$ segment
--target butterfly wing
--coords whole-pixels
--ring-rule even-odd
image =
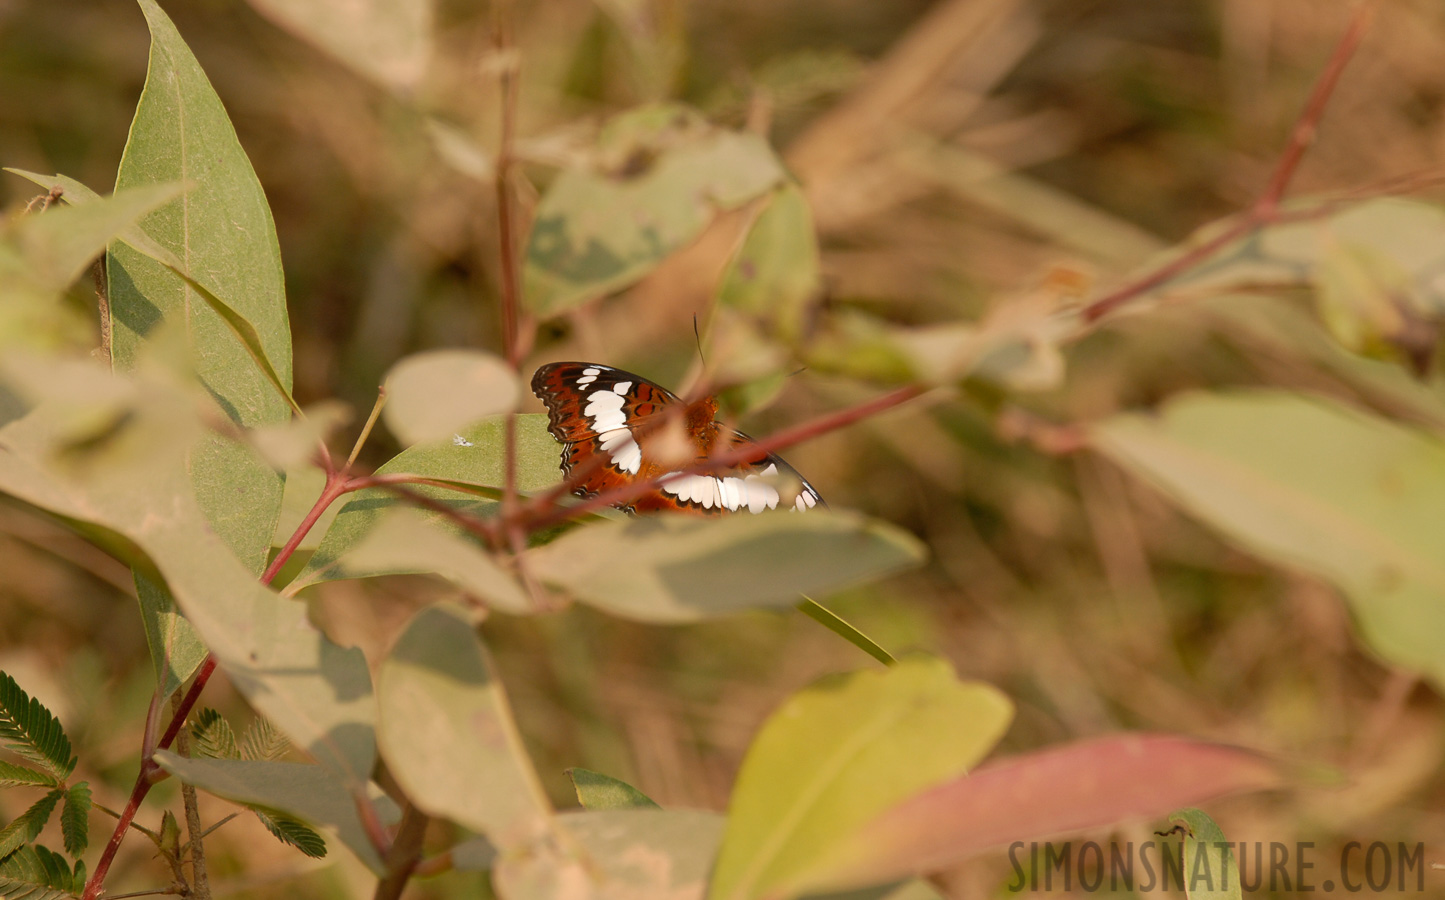
[[[633,373],[593,363],[561,362],[541,366],[532,378],[532,389],[548,409],[550,434],[563,444],[561,466],[564,477],[584,473],[574,492],[588,498],[637,480],[667,473],[653,460],[645,459],[633,431],[649,419],[672,410],[683,412],[681,399],[665,389]],[[636,512],[665,511],[713,514],[741,511],[757,513],[778,508],[805,510],[824,503],[814,488],[780,456],[760,450],[730,470],[715,473],[675,474],[624,508]],[[715,423],[708,423],[697,438],[699,462],[708,459],[708,451],[724,452],[757,445],[752,437]]]
[[[532,378],[532,389],[548,409],[550,434],[563,445],[561,466],[564,478],[577,471],[586,473],[575,492],[586,498],[632,481],[644,470],[641,450],[631,431],[637,424],[682,403],[675,395],[654,383],[622,370],[586,362],[559,362],[541,366]]]
[[[801,474],[778,455],[760,449],[731,469],[715,472],[679,475],[663,479],[658,490],[634,502],[638,511],[682,511],[706,514],[741,512],[759,513],[778,508],[802,511],[825,504],[816,490]],[[757,441],[745,434],[718,424],[718,453],[757,446]]]

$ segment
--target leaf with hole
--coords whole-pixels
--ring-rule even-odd
[[[784,171],[764,139],[756,135],[713,128],[687,106],[657,105],[637,109],[612,119],[600,137],[595,166],[565,169],[557,176],[539,202],[526,252],[524,273],[526,302],[535,313],[548,318],[637,281],[677,250],[694,240],[720,211],[734,209],[781,183]]]

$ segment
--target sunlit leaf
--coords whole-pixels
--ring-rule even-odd
[[[1238,543],[1269,560],[1322,577],[1339,586],[1349,600],[1364,641],[1383,657],[1445,684],[1445,659],[1438,650],[1445,638],[1445,441],[1325,399],[1277,392],[1259,392],[1185,395],[1168,404],[1158,417],[1120,416],[1101,423],[1091,430],[1093,446]]]
[[[351,784],[365,784],[375,759],[369,672],[360,651],[332,645],[308,620],[305,608],[264,588],[208,525],[196,503],[187,469],[188,449],[201,432],[193,397],[154,375],[111,376],[94,367],[54,364],[48,369],[31,360],[31,390],[50,388],[54,394],[0,428],[0,446],[6,454],[6,465],[0,468],[0,491],[67,519],[122,536],[126,544],[141,551],[154,576],[163,580],[240,692],[295,739],[299,746]],[[77,445],[75,429],[89,414],[77,399],[87,390],[112,412],[103,431]]]
[[[628,809],[656,809],[661,807],[636,788],[618,779],[580,767],[567,769],[566,775],[571,779],[580,804],[589,811]]]
[[[201,68],[165,13],[151,0],[139,0],[153,36],[146,88],[138,104],[117,177],[117,189],[173,181],[186,185],[186,193],[145,218],[141,227],[148,237],[177,257],[195,282],[220,299],[255,334],[264,355],[289,391],[291,357],[290,334],[277,240],[266,198],[222,105]],[[119,372],[132,369],[143,354],[148,336],[162,318],[183,324],[200,380],[207,385],[227,415],[242,427],[288,421],[290,405],[273,388],[223,314],[166,266],[119,242],[112,245],[108,266],[112,361]],[[190,465],[195,491],[208,520],[245,565],[260,573],[280,505],[282,482],[276,473],[245,449],[216,438],[196,450]]]
[[[99,198],[79,206],[57,205],[42,214],[33,214],[17,220],[3,237],[8,238],[24,255],[26,276],[37,288],[53,292],[62,291],[80,277],[87,266],[104,253],[108,244],[143,217],[176,198],[183,187],[174,181],[140,186],[118,191],[113,197]]]
[[[723,825],[722,816],[706,811],[636,809],[570,812],[557,817],[558,824],[584,853],[585,857],[551,848],[538,853],[505,855],[495,864],[494,879],[499,895],[530,900],[563,900],[586,895],[591,900],[677,900],[681,898],[700,898]]]
[[[278,25],[327,52],[362,75],[386,87],[405,92],[416,88],[427,70],[433,51],[433,0],[409,0],[399,3],[386,0],[250,0],[252,6]]]
[[[1199,809],[1187,808],[1172,813],[1169,817],[1170,821],[1182,823],[1185,831],[1183,838],[1184,865],[1183,870],[1183,882],[1188,900],[1241,900],[1242,894],[1238,871],[1229,842],[1220,828],[1208,815]]]
[[[247,439],[265,461],[278,471],[287,472],[299,469],[317,456],[318,449],[332,432],[350,420],[352,411],[346,405],[335,401],[328,401],[308,407],[303,416],[288,422],[259,426],[247,432]]]
[[[813,509],[806,513],[740,514],[713,519],[670,516],[652,516],[596,523],[569,532],[548,544],[528,551],[527,564],[539,579],[563,588],[579,600],[620,616],[658,622],[683,622],[750,609],[795,605],[800,593],[818,594],[881,576],[922,561],[923,549],[916,539],[894,526],[844,511]]]
[[[861,828],[894,805],[968,771],[1000,739],[1013,713],[1008,699],[987,684],[959,682],[945,662],[927,658],[907,658],[887,670],[858,672],[825,680],[795,695],[766,722],[749,750],[733,792],[726,836],[711,880],[711,900],[788,897],[825,888],[861,887],[891,879],[834,880],[830,865],[840,844],[853,841]]]
[[[776,190],[753,223],[743,244],[725,272],[718,298],[719,304],[745,312],[771,326],[775,334],[789,341],[799,339],[805,325],[811,302],[818,298],[822,286],[821,263],[810,210],[802,191],[796,184],[788,183]]]
[[[473,488],[475,493],[463,493],[439,486],[411,485],[416,492],[473,515],[487,514],[500,496],[504,480],[504,421],[496,418],[464,429],[449,440],[408,448],[378,469],[377,474],[409,473],[426,478]],[[339,577],[362,577],[361,559],[349,562],[344,570],[337,563],[380,522],[383,511],[407,504],[385,489],[373,488],[355,493],[342,507],[307,565],[286,590],[292,594],[306,585]],[[524,492],[536,491],[560,481],[560,448],[547,431],[547,417],[538,413],[516,416],[517,448],[517,487]],[[341,576],[344,571],[358,574]]]
[[[537,208],[525,261],[525,297],[530,307],[542,316],[552,316],[637,281],[672,253],[694,240],[719,211],[735,208],[780,183],[784,171],[764,140],[755,135],[714,129],[687,107],[666,105],[641,108],[613,119],[599,140],[598,163],[594,169],[565,169],[552,183]]]
[[[821,886],[838,887],[891,881],[914,874],[940,871],[982,852],[1020,841],[1040,840],[1139,819],[1166,815],[1163,811],[1233,793],[1270,787],[1281,781],[1280,768],[1261,756],[1241,749],[1174,736],[1137,734],[1093,739],[987,764],[965,776],[922,792],[890,808],[834,847],[818,866]]]
[[[485,352],[464,350],[437,350],[405,357],[393,367],[386,377],[387,402],[383,409],[383,417],[388,427],[405,446],[449,439],[457,432],[486,418],[511,411],[516,403],[518,387],[515,372],[501,359]]]
[[[374,871],[383,871],[383,864],[367,835],[357,810],[356,796],[344,784],[321,766],[288,762],[184,758],[167,751],[159,751],[155,759],[167,771],[187,782],[225,799],[290,814],[306,822],[334,830],[342,842],[365,864]]]
[[[496,609],[513,614],[532,612],[534,605],[514,576],[503,568],[486,549],[470,538],[447,529],[419,510],[393,509],[385,512],[380,522],[328,569],[315,571],[316,580],[368,577],[389,574],[433,574],[447,580]]]
[[[550,809],[508,710],[506,698],[487,653],[465,611],[450,605],[422,609],[412,620],[383,664],[378,675],[378,735],[380,750],[393,776],[419,808],[485,834],[502,851],[530,844],[550,829]]]

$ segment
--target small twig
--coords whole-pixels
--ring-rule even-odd
[[[1366,0],[1357,9],[1326,66],[1319,76],[1268,183],[1256,202],[1227,229],[1140,278],[1118,288],[1084,308],[1082,315],[1084,322],[1091,323],[1199,265],[1223,248],[1267,225],[1273,224],[1280,219],[1279,206],[1305,153],[1317,135],[1319,123],[1344,71],[1368,28],[1378,0]]]
[[[188,843],[191,866],[190,894],[198,900],[211,900],[203,841],[204,830],[200,818],[197,793],[194,785],[182,781],[181,789],[187,832],[191,838]],[[183,757],[190,757],[189,738],[184,728],[177,732],[175,743],[176,752]],[[177,695],[173,701],[173,713],[179,713],[181,698]]]
[[[511,29],[509,1],[494,4],[494,37],[497,54],[503,63],[499,71],[501,94],[501,117],[499,146],[494,172],[499,234],[501,306],[504,353],[509,364],[515,369],[519,367],[521,359],[519,334],[520,280],[517,268],[515,198],[509,184],[515,161],[514,151],[519,82]]]
[[[1284,196],[1304,155],[1317,136],[1319,123],[1346,66],[1351,59],[1368,29],[1379,0],[1364,0],[1357,9],[1328,62],[1318,78],[1292,132],[1290,139],[1265,190],[1254,206],[1262,218],[1268,218],[1273,213]]]
[[[368,438],[385,404],[387,397],[386,387],[383,385],[378,388],[377,397],[370,414],[359,435],[347,459],[344,469],[349,471],[354,464],[361,450]]]
[[[202,831],[199,837],[203,839],[219,829],[226,824],[239,817],[240,813],[233,812],[225,816],[209,827]],[[189,846],[189,843],[184,846]]]
[[[421,858],[424,835],[430,819],[409,801],[403,804],[401,821],[386,860],[387,872],[377,885],[373,900],[398,900]]]
[[[23,214],[42,213],[46,211],[64,195],[64,187],[57,184],[52,186],[46,194],[38,195],[30,200],[24,209]]]

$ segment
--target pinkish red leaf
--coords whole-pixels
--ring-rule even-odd
[[[1125,820],[1166,816],[1173,810],[1232,793],[1271,787],[1281,780],[1280,766],[1261,755],[1239,748],[1170,735],[1126,734],[1088,740],[979,767],[969,774],[917,795],[882,814],[829,854],[829,860],[817,866],[817,881],[809,880],[809,890],[836,889],[886,882],[914,874],[938,871],[983,851],[1010,844],[1109,826]]]

